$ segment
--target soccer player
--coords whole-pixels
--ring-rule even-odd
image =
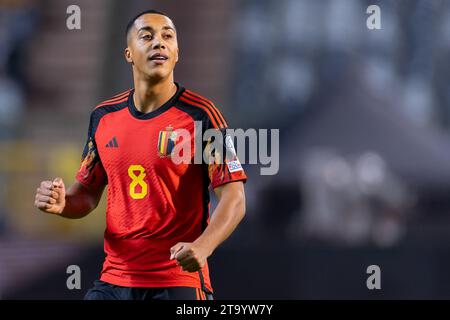
[[[179,57],[176,28],[170,18],[158,11],[150,10],[141,13],[131,20],[126,29],[127,45],[124,54],[132,69],[135,87],[97,105],[91,114],[87,140],[75,183],[67,190],[61,178],[42,182],[37,190],[35,206],[44,212],[72,219],[82,218],[96,208],[106,185],[108,184],[107,225],[104,237],[104,249],[106,256],[100,278],[86,294],[85,299],[213,299],[207,259],[222,242],[230,236],[245,214],[245,197],[243,184],[246,176],[235,154],[233,145],[226,133],[227,123],[223,116],[211,101],[183,87],[174,81],[173,71]],[[210,158],[222,158],[223,162],[209,162],[194,163],[194,151],[191,162],[173,162],[174,151],[181,143],[211,151]],[[222,154],[208,148],[213,140],[196,144],[195,127],[199,122],[204,130],[213,129],[220,133],[220,138],[234,157],[216,156]],[[209,220],[209,186],[213,189],[218,199],[217,207]],[[190,134],[190,139],[180,133],[182,129]]]

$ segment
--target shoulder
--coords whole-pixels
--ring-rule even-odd
[[[90,118],[90,124],[93,131],[95,131],[101,118],[105,115],[112,112],[119,111],[127,107],[128,101],[129,96],[133,89],[129,89],[110,98],[103,101],[95,106],[95,108],[91,111]]]
[[[127,102],[132,89],[129,89],[125,91],[115,95],[101,102],[95,106],[94,111],[100,108],[111,106],[118,106],[123,104]]]
[[[227,128],[227,123],[223,115],[219,109],[215,105],[212,101],[197,93],[191,90],[185,89],[178,100],[182,103],[181,106],[185,108],[190,109],[190,113],[195,112],[205,115],[210,121],[214,128]]]

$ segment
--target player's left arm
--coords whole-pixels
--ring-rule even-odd
[[[230,236],[245,215],[245,195],[243,182],[237,181],[218,186],[214,189],[215,193],[219,200],[218,204],[213,214],[209,224],[200,237],[191,243],[181,242],[172,247],[170,251],[171,255],[170,259],[176,259],[184,271],[195,272],[204,266],[208,257],[212,254],[217,247]]]

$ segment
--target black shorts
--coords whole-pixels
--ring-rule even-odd
[[[124,287],[110,284],[100,280],[96,280],[94,283],[94,287],[88,290],[84,298],[86,300],[213,300],[213,295],[206,288],[180,287],[152,288],[142,288]]]

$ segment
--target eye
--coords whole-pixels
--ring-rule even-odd
[[[164,37],[165,39],[169,39],[173,38],[173,35],[171,34],[165,34]]]
[[[152,35],[150,34],[145,34],[141,36],[141,39],[147,40],[151,40],[152,39]]]

